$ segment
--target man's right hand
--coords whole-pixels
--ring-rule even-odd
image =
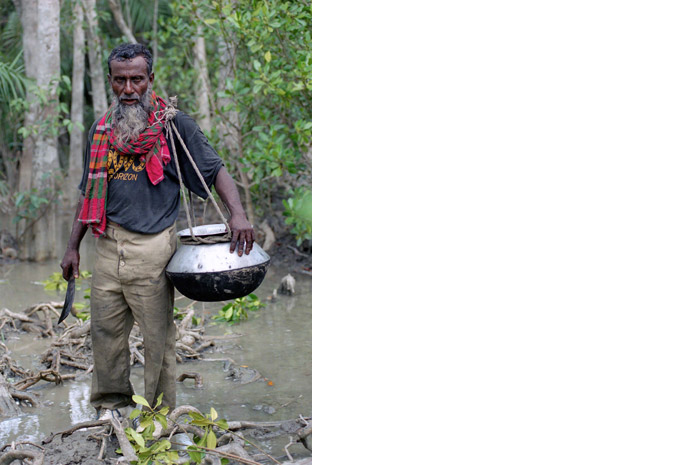
[[[79,267],[80,257],[78,249],[70,249],[69,247],[66,251],[60,265],[63,271],[63,278],[67,281],[72,277],[79,278]]]

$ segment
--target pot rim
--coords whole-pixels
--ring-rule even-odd
[[[222,235],[226,233],[227,231],[226,225],[223,223],[217,223],[215,224],[210,224],[195,226],[190,230],[189,228],[183,229],[177,232],[178,237],[192,237],[191,231],[193,231],[194,235],[198,237],[205,237]]]
[[[265,267],[269,265],[272,259],[268,259],[265,261],[255,265],[251,265],[239,268],[230,269],[214,271],[204,271],[200,272],[192,271],[170,271],[166,269],[166,274],[185,275],[196,275],[219,274],[228,274],[243,271],[249,269],[256,268],[264,266]],[[266,268],[264,271],[266,272]]]

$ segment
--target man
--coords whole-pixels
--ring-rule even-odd
[[[164,271],[176,247],[175,221],[178,213],[180,184],[172,154],[176,152],[186,187],[204,199],[208,195],[175,135],[175,147],[164,132],[166,103],[151,90],[154,79],[151,52],[142,44],[125,44],[114,49],[108,59],[109,75],[114,101],[105,114],[99,116],[88,133],[78,207],[65,254],[60,265],[66,280],[79,274],[79,245],[89,226],[97,237],[91,296],[91,333],[94,363],[90,401],[102,419],[112,416],[119,408],[133,406],[128,338],[135,319],[143,335],[145,351],[145,397],[152,406],[163,393],[163,404],[175,408],[175,332],[173,313],[174,290]],[[184,113],[178,112],[172,121],[182,137],[207,185],[213,185],[231,215],[228,223],[232,232],[230,253],[250,253],[254,240],[254,232],[244,213],[235,184],[219,157],[194,121]]]

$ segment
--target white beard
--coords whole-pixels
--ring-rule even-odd
[[[112,128],[117,142],[122,143],[126,141],[135,141],[141,133],[148,125],[148,118],[150,113],[153,109],[150,97],[152,94],[152,84],[149,84],[146,92],[140,97],[140,101],[133,105],[125,105],[120,102],[112,89],[112,95],[116,104],[113,114],[112,123]]]

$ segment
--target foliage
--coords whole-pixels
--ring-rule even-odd
[[[303,241],[312,237],[312,193],[308,188],[301,187],[291,192],[291,197],[282,201],[285,208],[284,214],[286,223],[292,226],[291,232],[296,236],[297,245],[300,245]]]
[[[286,208],[286,223],[300,241],[311,237],[310,223],[300,216],[293,205],[300,187],[310,192],[312,132],[312,4],[306,0],[173,0],[159,3],[155,11],[155,0],[121,2],[124,18],[138,40],[155,49],[155,91],[165,96],[177,95],[180,109],[200,119],[197,103],[199,73],[195,66],[193,42],[199,35],[205,40],[210,94],[212,129],[206,133],[212,144],[255,207],[254,215],[280,217],[282,212],[274,206],[284,193],[290,193]],[[12,0],[0,0],[0,179],[10,192],[0,192],[0,205],[4,206],[15,200],[19,213],[9,212],[9,218],[28,219],[43,213],[48,205],[43,199],[53,198],[55,193],[17,192],[17,176],[24,139],[44,132],[61,137],[61,165],[66,168],[67,133],[74,130],[84,132],[85,128],[74,124],[69,117],[72,64],[72,0],[61,3],[61,77],[55,82],[56,94],[37,88],[24,74],[21,20]],[[125,39],[115,22],[107,0],[97,0],[97,10],[104,70],[109,51]],[[48,118],[38,117],[32,125],[23,120],[32,100],[45,109],[55,105],[59,116]],[[85,126],[93,120],[91,81],[85,73]]]
[[[176,462],[179,458],[177,452],[171,450],[171,443],[168,439],[154,440],[153,435],[156,420],[161,425],[163,429],[167,429],[167,423],[166,416],[169,410],[168,406],[155,410],[161,405],[163,394],[161,393],[156,402],[155,406],[152,408],[144,397],[136,395],[132,396],[133,401],[143,407],[140,409],[134,409],[128,418],[132,419],[139,418],[140,422],[140,426],[143,430],[139,432],[130,427],[125,429],[125,433],[135,452],[138,457],[138,465],[145,465],[157,463],[162,464],[171,464]]]
[[[35,219],[42,210],[42,206],[50,203],[49,198],[53,197],[51,188],[45,188],[40,191],[35,188],[33,188],[28,191],[17,192],[14,197],[14,205],[16,213],[11,222],[14,224],[24,219]]]
[[[84,126],[79,123],[74,123],[70,118],[70,110],[68,104],[60,100],[65,96],[71,94],[71,81],[68,76],[64,75],[59,79],[53,79],[47,88],[42,88],[33,83],[29,84],[27,92],[37,99],[42,111],[36,119],[37,123],[29,125],[26,124],[17,131],[22,137],[35,136],[45,133],[58,137],[60,131],[64,128],[71,132],[76,129],[80,131],[84,131]],[[16,98],[9,104],[16,110],[23,112],[29,111],[31,103],[30,99]],[[50,112],[46,111],[54,104],[57,105],[57,112],[53,115],[49,116]]]
[[[12,196],[12,200],[14,215],[12,215],[12,224],[16,224],[23,220],[27,220],[27,223],[22,231],[16,235],[20,240],[26,232],[30,230],[32,225],[51,207],[58,203],[61,194],[60,183],[55,179],[61,176],[58,171],[44,172],[41,178],[43,187],[40,189],[33,187],[26,191],[18,191]],[[3,199],[0,204],[6,204],[10,202]],[[53,178],[53,180],[47,182],[48,178]]]
[[[249,0],[238,3],[236,10],[222,6],[218,9],[218,27],[227,47],[235,47],[237,64],[233,78],[227,77],[218,96],[233,102],[226,107],[218,108],[218,116],[223,118],[226,112],[232,110],[239,112],[244,147],[241,159],[254,182],[260,183],[268,177],[279,178],[284,174],[299,177],[306,168],[303,157],[309,146],[311,138],[312,53],[311,48],[311,9],[308,3],[271,0]]]
[[[201,437],[195,437],[195,441],[196,445],[202,448],[215,449],[217,443],[217,439],[214,430],[214,426],[226,431],[228,427],[227,421],[223,419],[217,420],[218,415],[215,409],[211,406],[209,414],[201,415],[191,411],[188,415],[192,418],[191,425],[203,428],[205,434]],[[196,463],[200,463],[206,454],[201,450],[194,446],[189,446],[187,452],[192,460]]]
[[[254,293],[241,298],[237,298],[223,306],[219,313],[213,317],[214,320],[219,321],[226,322],[230,324],[235,324],[248,319],[248,311],[256,311],[263,307],[264,305]]]
[[[54,272],[45,280],[40,283],[44,285],[44,290],[49,291],[57,290],[62,292],[67,290],[67,281],[63,277],[61,272]],[[91,272],[87,271],[81,271],[76,281],[76,286],[80,284],[83,279],[88,279],[92,277]]]
[[[306,157],[312,141],[312,66],[311,3],[274,0],[206,1],[179,0],[171,3],[172,16],[162,27],[163,60],[169,62],[161,70],[161,79],[166,79],[170,93],[180,95],[180,108],[191,112],[195,107],[195,95],[191,90],[191,82],[196,82],[197,76],[193,69],[192,42],[200,31],[208,47],[209,78],[212,90],[213,128],[209,136],[212,144],[223,157],[230,172],[238,172],[238,166],[247,174],[254,205],[265,214],[274,213],[269,198],[280,186],[293,188],[309,184],[310,172]]]
[[[0,101],[8,102],[18,98],[23,98],[29,81],[24,74],[23,63],[21,59],[22,55],[19,52],[11,62],[0,61]]]
[[[159,423],[165,431],[167,427],[167,414],[170,407],[157,408],[161,405],[163,394],[160,394],[154,407],[150,406],[146,399],[137,395],[132,396],[133,401],[143,407],[139,409],[134,409],[129,416],[131,420],[139,418],[139,432],[129,427],[124,430],[139,459],[137,463],[141,465],[154,464],[169,464],[176,463],[179,458],[176,451],[171,450],[172,444],[168,439],[161,439],[157,440],[152,436],[155,429],[155,422]],[[188,446],[187,453],[193,462],[199,464],[205,456],[205,452],[203,448],[214,449],[217,444],[214,428],[228,429],[227,421],[223,419],[218,419],[218,415],[215,409],[211,408],[209,414],[203,415],[193,412],[187,413],[191,418],[191,424],[203,429],[204,433],[203,437],[195,437],[196,446]]]
[[[68,283],[63,278],[61,272],[54,272],[45,280],[40,283],[44,285],[44,291],[51,291],[66,292]],[[76,302],[72,304],[78,311],[76,317],[84,322],[90,318],[90,312],[87,311],[88,305],[81,302]],[[76,281],[76,287],[80,289],[83,282],[83,280],[90,279],[92,276],[91,272],[87,271],[81,271]],[[88,288],[84,289],[84,298],[89,301],[92,288]]]

